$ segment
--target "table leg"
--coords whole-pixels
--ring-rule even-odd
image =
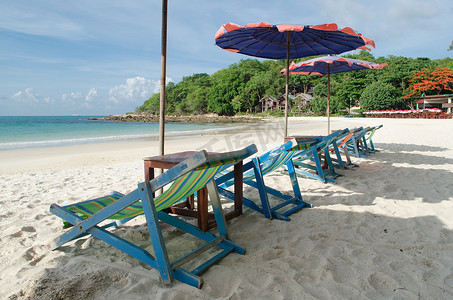
[[[208,194],[206,186],[197,192],[198,216],[198,226],[203,232],[207,232],[209,228],[208,227]]]
[[[151,163],[149,161],[145,161],[144,164],[145,176],[145,180],[148,181],[149,181],[154,178],[154,169],[155,168],[151,167]]]

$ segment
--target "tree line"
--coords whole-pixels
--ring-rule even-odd
[[[364,60],[381,64],[388,63],[383,69],[373,69],[331,74],[330,87],[330,102],[331,112],[335,113],[360,103],[361,110],[385,110],[413,108],[415,102],[414,98],[423,94],[428,95],[447,93],[453,93],[453,58],[448,58],[433,60],[426,58],[412,58],[392,56],[375,58],[371,53],[363,50],[357,54],[344,55],[344,57]],[[259,112],[262,98],[266,96],[278,98],[285,94],[285,76],[279,73],[285,66],[286,61],[244,59],[239,62],[218,71],[211,75],[203,73],[184,77],[178,84],[171,82],[166,85],[167,114],[176,114],[180,115],[193,114],[216,113],[220,115],[232,115],[248,112]],[[309,87],[313,88],[313,98],[306,109],[317,114],[322,114],[326,112],[327,104],[327,76],[309,75],[290,75],[290,91],[308,92]],[[135,110],[138,112],[159,113],[160,94],[156,93]],[[293,97],[289,107],[295,108],[298,99]],[[300,58],[296,62],[307,60],[314,57]]]

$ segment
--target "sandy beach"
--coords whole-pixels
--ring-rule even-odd
[[[298,178],[304,200],[314,205],[293,215],[290,222],[265,219],[262,215],[244,208],[244,214],[228,223],[232,240],[247,249],[247,255],[231,254],[203,274],[204,285],[200,290],[179,282],[169,287],[162,284],[158,272],[97,239],[85,237],[51,252],[48,244],[64,231],[61,220],[48,211],[51,203],[64,205],[105,195],[114,190],[125,193],[131,191],[144,179],[143,157],[158,155],[158,141],[136,141],[8,151],[0,151],[0,299],[453,299],[453,120],[409,119],[332,118],[331,128],[336,129],[383,124],[373,137],[378,152],[368,158],[351,158],[361,167],[348,170],[338,170],[344,176],[329,184],[302,177]],[[282,121],[273,120],[267,124],[227,133],[167,138],[166,153],[190,150],[229,151],[255,143],[260,153],[269,150],[283,142]],[[325,118],[289,118],[289,135],[325,135],[328,127]],[[141,216],[131,224],[119,229],[123,237],[147,244],[144,220]],[[173,228],[163,226],[170,256],[177,255],[188,240]],[[289,178],[282,169],[265,177],[266,184],[287,192],[291,191]],[[258,195],[253,189],[245,188],[244,195],[258,201]]]

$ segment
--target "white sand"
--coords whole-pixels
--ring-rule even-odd
[[[375,146],[382,151],[366,159],[352,158],[361,168],[338,171],[344,175],[334,184],[325,184],[315,180],[299,177],[299,183],[305,200],[313,204],[315,208],[303,210],[291,216],[291,222],[265,219],[262,215],[246,209],[243,216],[229,222],[232,239],[247,249],[247,255],[232,254],[203,274],[204,284],[201,290],[179,282],[168,288],[160,282],[158,272],[97,239],[84,238],[51,252],[48,244],[63,231],[60,219],[48,212],[51,203],[67,204],[103,195],[113,190],[127,192],[135,189],[137,183],[143,180],[143,157],[157,154],[157,142],[112,143],[71,147],[0,152],[0,299],[86,299],[211,299],[215,298],[238,299],[390,299],[453,299],[453,120],[437,120],[332,118],[332,129],[385,124],[374,136]],[[227,135],[212,135],[168,139],[166,153],[205,148],[218,151],[237,149],[254,142],[260,151],[268,150],[282,141],[280,122],[261,130],[255,129]],[[290,119],[290,134],[309,135],[326,133],[326,120],[322,118]],[[121,235],[148,247],[143,219],[119,230]],[[166,225],[164,234],[168,241],[169,254],[176,257],[189,240]],[[267,184],[289,192],[291,188],[288,177],[281,171],[265,177]],[[258,200],[257,193],[247,187],[245,195],[252,199]]]

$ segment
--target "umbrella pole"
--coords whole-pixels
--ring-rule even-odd
[[[166,93],[165,89],[166,83],[166,63],[167,41],[167,14],[168,0],[162,0],[162,29],[161,52],[161,65],[160,94],[159,129],[159,155],[164,155],[164,146],[165,124],[165,105]]]
[[[327,135],[331,134],[330,133],[330,65],[328,65],[328,74],[327,81],[328,79],[327,87],[327,91],[328,95],[327,96],[327,124],[328,122],[327,131]]]
[[[286,70],[286,84],[285,89],[286,93],[285,100],[285,124],[284,135],[285,139],[287,137],[288,127],[288,107],[289,103],[288,99],[289,91],[289,49],[290,37],[290,33],[288,30],[287,45],[287,51]]]

